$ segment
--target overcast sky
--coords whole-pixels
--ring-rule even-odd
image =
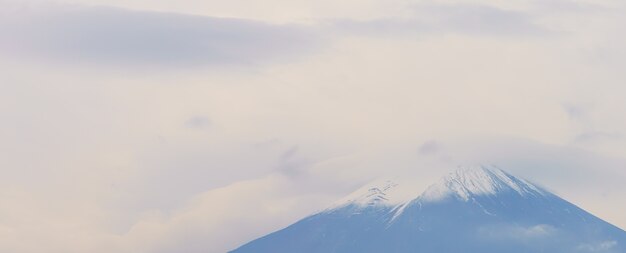
[[[0,0],[0,200],[0,251],[19,253],[125,253],[224,252],[255,238],[285,226],[332,203],[368,181],[382,176],[411,175],[423,189],[459,164],[491,164],[535,182],[621,228],[626,228],[626,37],[626,2],[619,0],[441,0],[218,0]]]

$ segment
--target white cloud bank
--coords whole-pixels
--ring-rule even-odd
[[[458,163],[492,162],[518,175],[537,181],[591,212],[625,228],[624,209],[626,151],[623,88],[626,41],[622,32],[624,4],[614,1],[474,1],[470,3],[383,1],[252,1],[243,8],[225,3],[210,8],[215,2],[182,1],[171,7],[171,1],[104,1],[97,2],[136,9],[55,5],[2,8],[0,54],[0,151],[4,154],[0,164],[0,252],[222,252],[318,210],[376,176],[402,173],[419,174],[424,188]],[[153,12],[168,10],[168,5],[179,14]],[[532,228],[524,233],[542,232]]]

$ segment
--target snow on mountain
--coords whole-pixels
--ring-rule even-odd
[[[521,196],[542,195],[548,194],[547,192],[525,180],[514,177],[494,166],[477,166],[473,167],[462,167],[443,178],[440,182],[433,185],[426,190],[421,196],[422,199],[427,200],[434,201],[443,199],[447,197],[455,197],[466,201],[470,200],[473,196],[479,196],[496,195],[499,193],[512,191],[517,193]]]
[[[337,201],[326,210],[330,210],[340,208],[351,205],[364,208],[367,207],[384,207],[401,205],[414,199],[419,196],[419,192],[423,190],[420,185],[412,184],[405,179],[395,178],[388,179],[380,179],[372,182],[364,186],[345,197]]]
[[[545,195],[549,193],[537,186],[525,180],[514,177],[494,166],[474,166],[470,167],[461,167],[442,178],[439,182],[432,185],[424,191],[417,184],[412,184],[405,179],[396,178],[390,179],[381,179],[370,183],[331,205],[326,211],[330,211],[348,206],[364,208],[369,207],[391,207],[401,212],[402,208],[414,200],[418,199],[422,201],[438,201],[447,198],[456,198],[464,201],[468,201],[475,196],[481,196],[496,195],[502,192],[515,192],[522,196]]]
[[[333,204],[329,209],[334,209],[343,207],[347,205],[355,205],[365,207],[370,206],[387,205],[391,205],[399,201],[393,197],[397,196],[394,192],[397,188],[398,184],[392,180],[389,179],[385,180],[380,180],[377,182],[371,183],[365,186]]]
[[[320,213],[307,217],[288,227],[253,241],[233,251],[235,253],[367,253],[390,252],[398,253],[425,252],[465,253],[470,252],[493,253],[537,253],[541,252],[562,253],[626,253],[626,232],[596,217],[551,193],[525,180],[517,178],[493,166],[460,167],[421,193],[415,184],[401,180],[380,180],[361,188]]]

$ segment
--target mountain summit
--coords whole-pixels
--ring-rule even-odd
[[[516,193],[522,196],[545,195],[549,193],[532,184],[524,180],[516,178],[505,172],[495,167],[488,167],[480,166],[478,167],[462,167],[445,177],[440,182],[429,187],[421,196],[425,199],[435,200],[450,197],[454,197],[467,201],[471,199],[475,196],[494,196],[503,193]]]
[[[596,217],[540,187],[522,179],[517,178],[495,167],[477,166],[459,168],[428,188],[421,194],[412,189],[411,184],[402,184],[389,180],[384,180],[365,187],[346,197],[320,213],[305,218],[286,228],[253,241],[238,248],[232,253],[323,253],[426,252],[465,253],[469,252],[492,253],[534,253],[539,252],[562,253],[626,253],[626,232]]]

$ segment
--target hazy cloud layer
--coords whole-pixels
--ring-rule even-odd
[[[200,65],[249,65],[288,59],[305,53],[318,45],[319,39],[311,28],[293,25],[274,25],[258,21],[229,18],[219,18],[160,12],[134,11],[115,8],[63,5],[42,5],[44,4],[4,10],[0,19],[0,52],[14,57],[40,59],[79,64],[95,64],[131,66],[136,65],[148,65],[174,67],[192,67]]]
[[[478,228],[478,235],[487,239],[499,241],[504,240],[508,241],[512,240],[517,241],[539,241],[550,240],[551,237],[557,237],[558,229],[550,225],[544,224],[539,224],[530,226],[526,226],[506,224],[496,225]]]
[[[389,35],[404,35],[423,36],[449,34],[456,34],[490,36],[508,36],[519,37],[531,35],[539,36],[551,33],[548,29],[536,23],[533,16],[526,12],[513,10],[508,10],[484,4],[446,4],[424,3],[411,6],[409,14],[402,17],[386,18],[364,21],[358,21],[348,20],[335,22],[340,32],[378,36],[382,34]]]
[[[0,17],[0,150],[4,155],[0,162],[0,252],[24,253],[143,252],[223,252],[319,210],[372,179],[399,175],[416,176],[415,186],[423,189],[459,164],[489,163],[538,183],[607,221],[625,228],[626,124],[623,80],[626,38],[623,33],[625,5],[614,1],[438,1],[418,2],[371,0],[176,1],[128,0],[71,0],[85,4],[96,3],[119,7],[1,2]],[[551,233],[550,228],[529,226],[509,230],[512,234],[532,236]],[[580,246],[581,250],[610,250],[610,241]],[[172,9],[179,14],[155,12]]]
[[[588,253],[595,252],[615,252],[615,250],[613,250],[617,244],[617,242],[613,241],[605,241],[594,244],[582,244],[577,247],[578,252],[590,252]]]

